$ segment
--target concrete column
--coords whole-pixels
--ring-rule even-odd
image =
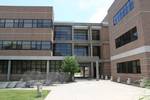
[[[74,53],[74,43],[72,43],[72,56],[76,55]]]
[[[74,57],[74,42],[73,44],[74,38],[74,27],[72,25],[72,54]]]
[[[49,74],[49,60],[47,60],[47,66],[46,70],[47,78],[48,80]]]
[[[100,62],[96,61],[96,80],[99,80],[99,63]]]
[[[93,77],[94,79],[94,71],[93,62],[91,62],[91,66],[90,71],[91,75],[90,73],[92,79]]]
[[[72,25],[72,41],[74,41],[74,27]]]
[[[8,68],[7,77],[7,81],[11,80],[10,79],[11,69],[11,60],[9,60],[8,63]]]
[[[94,45],[90,44],[90,56],[93,57],[93,46]]]
[[[89,26],[88,31],[88,40],[91,40],[91,26]]]

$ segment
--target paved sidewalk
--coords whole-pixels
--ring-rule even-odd
[[[91,81],[85,80],[80,80],[74,83],[66,84],[56,86],[52,86],[48,88],[52,90],[49,94],[45,100],[138,100],[139,97],[144,94],[148,92],[149,94],[150,92],[150,90],[136,87],[122,84],[117,83],[109,81],[105,81],[99,80],[101,81],[89,80]]]

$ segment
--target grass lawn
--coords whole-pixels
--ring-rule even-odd
[[[43,90],[42,95],[42,97],[37,97],[37,91],[35,90],[13,90],[7,89],[9,90],[5,89],[1,89],[0,92],[0,100],[44,100],[44,99],[47,95],[49,92],[48,90]]]

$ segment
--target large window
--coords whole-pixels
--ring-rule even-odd
[[[46,73],[47,67],[47,61],[41,61],[43,60],[39,61],[31,60],[30,61],[22,60],[13,60],[11,66],[12,64],[11,69],[11,74],[23,74],[27,72],[31,72],[34,71],[39,72]],[[57,60],[55,61],[49,61],[49,71],[52,72],[58,72],[60,69],[62,62],[62,61]],[[0,74],[7,74],[8,66],[7,68],[8,64],[8,61],[0,61]]]
[[[50,61],[49,64],[50,64],[49,67],[49,71],[52,72],[59,72],[60,70],[61,64],[62,66],[62,61]]]
[[[5,27],[8,28],[12,28],[13,26],[13,20],[6,20],[5,23]]]
[[[76,30],[78,29],[74,30],[74,39],[77,40],[88,40],[88,30]]]
[[[3,49],[8,50],[12,48],[12,46],[11,41],[3,41]]]
[[[92,30],[92,40],[100,40],[100,30]]]
[[[0,62],[0,74],[7,74],[8,70],[8,61],[2,60]]]
[[[116,44],[116,48],[118,48],[129,43],[134,41],[138,39],[138,37],[137,28],[135,27],[133,28],[124,34],[119,37],[115,40]]]
[[[118,63],[117,66],[117,73],[129,73],[134,74],[141,73],[140,60],[133,60],[135,61],[130,61]]]
[[[88,56],[88,46],[75,46],[74,49],[74,54],[77,56]]]
[[[48,19],[0,19],[0,28],[51,28],[53,25],[52,20]]]
[[[4,28],[5,26],[5,20],[1,19],[0,20],[0,28]]]
[[[72,40],[72,27],[70,26],[55,26],[54,35],[55,40]]]
[[[24,20],[24,27],[27,28],[32,28],[32,20]]]
[[[54,56],[71,56],[72,54],[72,45],[71,44],[67,44],[66,42],[66,44],[62,43],[56,43],[58,44],[54,44],[54,51],[53,49],[54,53]]]
[[[19,41],[21,40],[15,41],[17,40],[12,41],[4,40],[0,40],[0,50],[51,50],[51,46],[52,48],[51,43],[50,41]]]
[[[30,43],[32,42],[28,41],[23,41],[22,44],[22,49],[24,50],[28,49],[27,50],[31,49],[31,44]]]
[[[133,0],[128,0],[128,1],[117,13],[113,18],[113,24],[115,25],[119,23],[130,11],[132,11],[133,8],[134,10],[134,4]]]
[[[45,74],[46,70],[47,62],[45,61],[12,61],[11,74],[23,74],[29,71],[33,71],[44,72]]]
[[[97,57],[101,58],[101,51],[99,46],[93,46],[93,56],[99,56]]]
[[[43,50],[47,50],[51,49],[51,43],[46,41],[44,42],[42,42],[42,48]]]

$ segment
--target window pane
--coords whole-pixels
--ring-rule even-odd
[[[128,0],[128,1],[116,14],[113,18],[113,24],[115,25],[119,23],[130,11],[132,11],[133,8],[134,10],[134,5],[133,0]]]
[[[17,48],[18,50],[22,49],[22,41],[17,41]]]
[[[27,49],[27,50],[31,49],[30,44],[30,42],[28,41],[23,41],[22,44],[22,49]]]
[[[88,30],[74,30],[74,39],[77,40],[88,40]]]
[[[24,27],[27,28],[32,28],[32,20],[24,20]]]
[[[18,28],[19,24],[19,20],[14,20],[14,28]]]
[[[115,40],[116,44],[116,48],[118,48],[125,45],[138,39],[138,37],[137,28],[135,27],[133,28],[119,37]]]
[[[43,28],[43,20],[38,20],[38,28]]]
[[[51,20],[43,20],[43,27],[46,28],[50,28],[51,26]]]
[[[3,45],[3,41],[0,40],[0,49],[2,49]]]
[[[1,18],[0,23],[0,28],[4,28],[5,26],[5,20],[2,20]]]
[[[98,30],[92,30],[92,40],[100,40],[100,31]]]
[[[42,42],[42,50],[50,50],[51,48],[51,43],[49,42]]]
[[[88,46],[75,46],[74,50],[74,54],[77,56],[88,56]]]
[[[69,44],[58,43],[54,45],[54,55],[57,56],[71,56],[72,54],[72,46],[73,45]]]
[[[37,28],[37,20],[33,20],[33,26],[31,27],[36,28]]]
[[[24,22],[21,18],[20,20],[17,21],[19,21],[18,24],[18,28],[23,28],[24,26]]]
[[[37,44],[37,50],[41,50],[41,42],[38,41]]]
[[[55,26],[54,33],[55,40],[72,40],[72,27],[70,26],[64,26],[66,27],[62,26]]]
[[[13,28],[13,20],[6,20],[5,25],[6,28]]]
[[[11,41],[3,41],[3,49],[8,50],[12,48],[12,44]]]
[[[36,41],[32,41],[31,49],[35,50],[36,48]]]
[[[17,47],[17,43],[18,42],[14,41],[12,43],[12,49],[16,49]]]

